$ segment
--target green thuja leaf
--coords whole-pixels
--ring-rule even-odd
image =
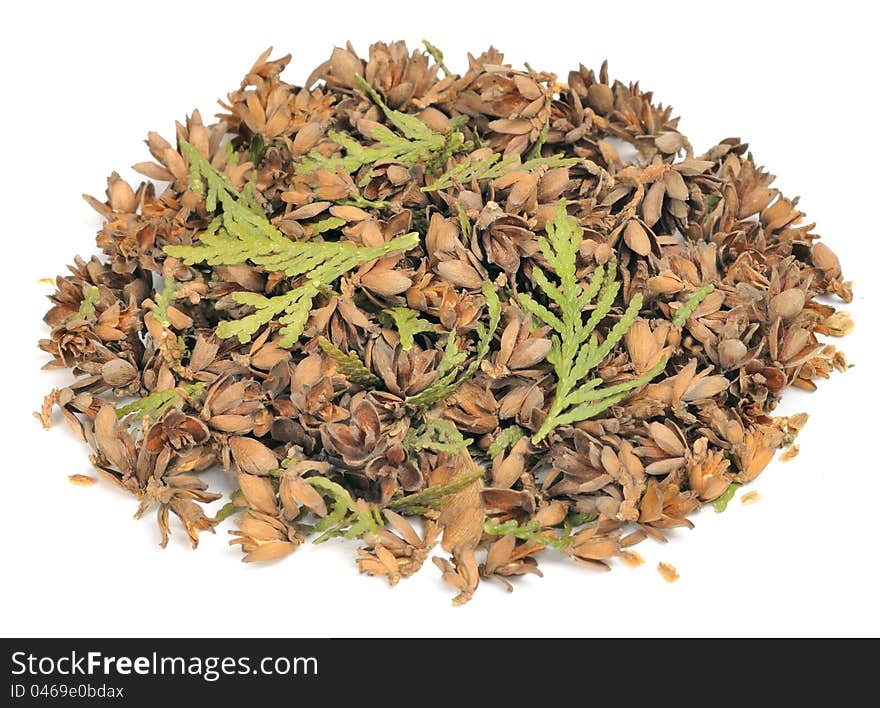
[[[416,116],[392,109],[386,104],[379,93],[360,75],[355,75],[355,82],[358,88],[370,97],[383,112],[389,122],[396,128],[408,139],[414,141],[423,141],[438,148],[442,147],[443,139],[442,135],[431,130],[428,125]]]
[[[546,157],[538,156],[521,163],[518,158],[508,158],[499,162],[501,156],[496,153],[482,161],[471,161],[467,157],[439,176],[432,184],[422,188],[422,191],[429,192],[450,188],[455,184],[466,184],[473,180],[495,179],[514,171],[520,171],[531,172],[541,167],[553,168],[573,166],[583,161],[579,158],[567,158],[562,155],[554,155]]]
[[[77,312],[70,316],[69,321],[73,321],[86,320],[95,315],[95,306],[100,300],[101,294],[98,286],[90,285],[86,289],[82,300]]]
[[[707,194],[709,195],[705,195],[706,209],[706,219],[717,205],[721,198],[720,196],[711,194]]]
[[[344,487],[326,478],[318,476],[304,478],[303,481],[311,485],[324,497],[330,499],[330,512],[311,529],[322,534],[314,540],[314,543],[321,543],[335,536],[340,536],[347,539],[357,538],[367,533],[376,533],[384,524],[377,508],[362,501],[356,502]]]
[[[240,155],[235,149],[231,141],[226,143],[224,150],[225,152],[227,164],[231,166],[235,166],[239,164],[240,160]]]
[[[198,382],[180,387],[154,392],[117,409],[116,414],[118,420],[133,414],[136,419],[140,419],[146,416],[157,418],[164,412],[184,399],[184,394],[189,397],[195,397],[201,394],[205,386],[204,382]]]
[[[364,145],[350,135],[337,131],[329,131],[327,137],[344,149],[345,155],[326,156],[317,151],[313,151],[299,161],[295,167],[297,174],[310,174],[321,168],[334,172],[341,170],[352,174],[362,167],[381,161],[394,161],[409,166],[424,163],[431,168],[443,163],[451,154],[472,148],[459,130],[451,130],[446,133],[436,133],[416,116],[389,108],[377,91],[360,76],[355,76],[356,85],[374,101],[384,113],[388,122],[399,134],[387,126],[379,124],[372,127],[368,137],[375,142],[371,145]]]
[[[346,220],[339,217],[331,216],[310,224],[306,225],[306,231],[309,237],[311,237],[330,231],[338,229],[346,224]]]
[[[471,440],[464,437],[455,425],[444,419],[435,418],[429,420],[418,430],[410,430],[404,439],[403,444],[406,449],[416,453],[426,449],[436,452],[444,452],[452,454],[459,452],[470,444]]]
[[[483,161],[471,161],[467,157],[442,174],[430,185],[422,187],[422,191],[429,192],[450,188],[455,184],[468,184],[472,179],[480,180],[493,178],[500,175],[498,173],[499,167],[496,163],[502,157],[496,153]]]
[[[389,324],[393,324],[398,332],[402,349],[408,350],[414,345],[414,335],[423,332],[433,332],[436,328],[429,322],[420,318],[418,312],[405,307],[394,307],[381,310],[382,319]]]
[[[538,521],[533,520],[521,525],[515,520],[510,520],[500,523],[495,523],[487,519],[484,523],[484,532],[489,535],[496,536],[510,535],[516,538],[536,543],[563,551],[568,547],[572,539],[568,532],[560,536],[555,533],[545,534],[542,530]]]
[[[565,519],[565,523],[568,527],[573,528],[589,523],[598,519],[598,514],[592,512],[588,513],[580,512],[570,512]]]
[[[493,459],[503,452],[509,447],[513,446],[525,434],[522,428],[517,425],[512,425],[500,432],[495,438],[487,450],[488,456]]]
[[[171,323],[167,313],[168,307],[174,299],[175,291],[180,284],[172,279],[168,279],[165,283],[162,291],[156,295],[156,307],[153,311],[153,315],[156,320],[166,328],[170,327]]]
[[[159,415],[176,402],[180,400],[180,396],[175,389],[166,389],[168,390],[157,391],[121,407],[117,409],[116,413],[118,420],[130,414],[134,414],[136,418],[141,418],[148,414],[151,418]]]
[[[243,510],[244,507],[238,507],[232,502],[226,502],[214,516],[218,523],[223,521],[238,512]]]
[[[565,199],[558,203],[554,219],[546,223],[547,236],[537,240],[548,265],[552,266],[558,279],[556,284],[537,266],[532,273],[538,286],[559,315],[527,294],[520,294],[519,299],[521,307],[554,329],[552,345],[546,360],[553,365],[557,380],[555,395],[545,420],[531,440],[537,444],[558,426],[570,424],[591,418],[627,397],[631,391],[648,382],[665,367],[665,359],[643,376],[605,388],[600,378],[585,380],[620,341],[638,316],[643,300],[641,294],[634,295],[621,318],[612,328],[600,344],[595,329],[610,312],[620,288],[620,282],[616,280],[616,262],[597,267],[588,286],[581,286],[576,276],[576,259],[584,231],[566,211]],[[582,315],[583,309],[594,303],[593,310],[585,323]]]
[[[441,360],[437,368],[436,376],[432,384],[422,391],[406,398],[407,402],[412,405],[428,407],[446,398],[454,391],[457,386],[456,382],[457,370],[467,360],[467,352],[459,349],[455,330],[453,329],[448,336]]]
[[[454,374],[455,370],[467,359],[467,353],[458,349],[456,334],[456,330],[451,330],[439,364],[437,370],[438,377],[441,378],[449,374]]]
[[[249,148],[250,156],[250,160],[255,166],[259,166],[263,159],[269,146],[265,142],[262,136],[256,133],[252,138]]]
[[[451,496],[465,488],[485,473],[482,469],[468,474],[464,475],[447,484],[431,486],[419,492],[399,497],[388,503],[385,507],[404,515],[423,515],[431,510],[442,508]]]
[[[201,236],[196,246],[166,246],[164,251],[190,265],[202,262],[212,265],[236,265],[249,262],[269,270],[282,271],[290,278],[304,277],[304,281],[286,293],[272,297],[250,292],[235,292],[232,296],[236,302],[252,306],[256,312],[240,319],[223,321],[217,328],[217,335],[222,338],[237,337],[242,344],[248,342],[259,329],[275,319],[282,325],[279,346],[290,347],[299,339],[310,313],[314,297],[324,288],[352,269],[365,262],[392,253],[405,251],[419,244],[419,235],[413,231],[375,247],[359,247],[347,241],[293,241],[273,226],[262,211],[246,201],[223,174],[218,171],[185,140],[180,146],[190,162],[192,188],[206,194],[206,209],[211,212],[222,206],[222,212]]]
[[[676,312],[673,319],[673,324],[678,327],[683,327],[696,309],[700,304],[715,288],[713,284],[709,284],[694,291],[681,307]]]
[[[729,503],[733,498],[736,491],[741,485],[737,483],[731,483],[720,496],[713,501],[713,506],[717,514],[725,511]]]
[[[247,507],[244,505],[238,505],[234,502],[243,495],[240,490],[236,488],[229,496],[230,501],[224,504],[215,515],[216,521],[221,522],[236,513],[243,511]]]
[[[444,73],[445,77],[451,75],[451,73],[444,62],[444,54],[440,49],[424,38],[422,42],[430,56],[434,59],[435,62]]]
[[[548,111],[548,116],[541,129],[538,138],[527,154],[527,159],[530,160],[540,158],[542,149],[549,133],[550,125],[550,114]],[[544,105],[549,105],[549,98],[548,103]]]
[[[390,202],[385,200],[371,200],[364,198],[360,193],[356,193],[347,199],[339,200],[337,203],[344,206],[354,206],[365,209],[375,209],[380,210],[386,208],[390,205]]]
[[[337,371],[354,383],[364,386],[374,386],[381,383],[381,379],[372,373],[359,358],[355,352],[350,351],[346,354],[324,337],[320,337],[317,342],[322,349],[336,364]]]

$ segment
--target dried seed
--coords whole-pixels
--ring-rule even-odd
[[[638,567],[644,564],[644,559],[638,552],[630,550],[624,550],[620,552],[620,557],[624,564],[633,568]]]
[[[669,131],[658,135],[655,139],[655,145],[663,152],[669,154],[676,153],[684,147],[684,141],[683,137],[680,133],[673,131]]]
[[[680,578],[679,574],[676,568],[671,564],[664,562],[659,562],[657,568],[658,571],[665,581],[669,583],[674,583]]]
[[[663,201],[666,193],[666,185],[662,180],[653,183],[646,194],[643,204],[643,217],[645,222],[649,227],[653,227],[660,218]]]
[[[722,369],[727,370],[734,368],[740,365],[745,358],[747,353],[746,345],[740,340],[736,339],[728,339],[721,342],[718,346],[718,353],[719,359]]]
[[[473,267],[462,261],[444,261],[438,264],[437,269],[438,274],[447,280],[452,284],[467,288],[477,289],[482,285],[483,281],[477,272]]]
[[[812,262],[819,268],[831,274],[837,273],[840,269],[840,265],[838,257],[833,252],[824,242],[817,242],[813,244],[811,251]]]
[[[636,253],[642,256],[647,256],[650,251],[651,246],[647,233],[638,221],[634,220],[630,220],[624,230],[624,239],[627,245]]]
[[[741,497],[741,503],[744,505],[749,505],[754,503],[760,500],[760,495],[758,491],[752,491],[745,494]]]
[[[104,364],[101,369],[101,376],[108,385],[115,387],[124,386],[134,380],[138,375],[138,369],[126,360],[116,358],[109,361]]]
[[[804,291],[798,288],[794,288],[783,291],[770,300],[770,311],[772,316],[788,320],[792,319],[802,311],[805,303],[805,295]]]
[[[233,458],[243,472],[255,475],[266,474],[278,467],[278,461],[275,455],[262,443],[252,438],[238,437],[231,437],[229,445]]]

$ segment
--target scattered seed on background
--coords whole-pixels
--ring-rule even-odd
[[[747,493],[742,496],[741,501],[742,505],[748,505],[753,504],[757,502],[761,499],[760,493],[756,490]]]
[[[674,583],[680,578],[679,574],[676,568],[671,564],[664,562],[659,562],[657,568],[657,570],[665,581],[669,583]]]

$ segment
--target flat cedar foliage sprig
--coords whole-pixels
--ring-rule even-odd
[[[546,169],[570,167],[583,162],[578,158],[567,158],[560,155],[553,155],[545,157],[535,157],[522,162],[514,158],[501,159],[500,155],[496,154],[481,161],[462,160],[453,167],[439,176],[429,185],[422,188],[424,192],[434,192],[450,188],[455,184],[467,185],[474,180],[483,180],[496,179],[514,171],[532,172],[542,168]]]
[[[240,319],[223,321],[217,328],[217,335],[222,338],[237,337],[241,343],[247,343],[259,329],[275,319],[282,325],[280,346],[290,348],[302,333],[317,294],[347,272],[363,263],[391,253],[405,251],[419,244],[418,234],[414,232],[399,236],[379,246],[359,247],[346,241],[294,241],[279,231],[260,211],[249,204],[232,186],[227,178],[215,168],[188,143],[184,141],[180,145],[191,166],[191,185],[197,192],[206,188],[205,206],[210,213],[221,206],[222,215],[213,221],[195,246],[165,246],[166,252],[188,264],[203,263],[228,266],[249,262],[272,271],[281,271],[290,278],[302,276],[304,281],[283,294],[271,297],[251,292],[237,292],[232,295],[236,302],[253,307],[256,312]]]
[[[390,160],[409,166],[422,163],[434,170],[454,154],[471,149],[472,143],[466,141],[462,133],[453,127],[444,134],[436,133],[417,117],[389,108],[378,93],[361,76],[355,75],[356,86],[369,96],[380,108],[391,125],[399,134],[381,124],[373,126],[369,137],[376,142],[366,146],[351,136],[337,131],[330,131],[327,136],[345,150],[345,155],[327,157],[318,152],[312,152],[299,162],[296,169],[301,174],[311,174],[320,169],[333,171],[342,170],[349,173],[355,172],[364,166]],[[369,173],[360,181],[363,186],[369,179]]]
[[[739,487],[757,478],[778,448],[793,444],[807,416],[772,417],[786,384],[809,390],[847,360],[821,337],[846,335],[852,320],[817,297],[853,298],[837,258],[741,142],[728,138],[699,155],[680,131],[673,111],[640,87],[579,66],[565,76],[507,64],[498,50],[469,55],[460,72],[437,46],[411,51],[402,42],[373,44],[365,57],[338,46],[303,87],[281,78],[290,57],[260,56],[211,125],[196,111],[178,126],[174,144],[151,132],[146,143],[154,160],[134,167],[157,184],[130,185],[112,172],[105,200],[86,198],[106,221],[96,238],[103,256],[75,260],[68,275],[57,277],[41,348],[77,380],[48,394],[37,417],[48,428],[56,411],[90,447],[103,477],[134,496],[140,514],[155,506],[161,543],[179,526],[196,546],[201,532],[225,525],[248,563],[280,560],[308,541],[356,540],[358,570],[396,584],[432,559],[461,605],[484,579],[510,584],[520,575],[537,574],[540,555],[557,552],[589,566],[639,561],[631,546],[682,525],[705,503],[723,511]],[[219,465],[228,475],[223,503],[201,473]]]
[[[560,200],[556,208],[554,219],[546,224],[546,237],[539,237],[538,243],[546,260],[555,270],[559,283],[555,285],[539,267],[534,267],[533,276],[539,288],[558,308],[559,314],[555,314],[526,292],[519,296],[520,306],[553,329],[552,345],[546,360],[553,365],[557,381],[553,401],[544,422],[532,437],[533,443],[539,443],[556,427],[582,421],[594,416],[620,401],[632,390],[646,383],[664,368],[665,358],[643,376],[611,386],[605,386],[600,378],[585,379],[608,355],[632,326],[643,304],[643,296],[639,293],[634,295],[619,320],[600,343],[596,329],[613,308],[620,288],[614,260],[597,267],[588,286],[581,285],[576,276],[576,257],[583,238],[583,230],[574,218],[567,214],[565,200]],[[585,320],[583,310],[593,305],[591,313]]]
[[[203,391],[205,385],[202,381],[176,388],[157,391],[117,408],[116,412],[117,418],[121,419],[130,416],[139,420],[145,416],[158,417],[170,408],[185,401],[187,397],[199,396]]]
[[[375,533],[384,524],[375,507],[362,502],[355,501],[346,489],[337,483],[320,476],[304,478],[304,482],[314,488],[318,493],[331,499],[331,511],[317,522],[311,530],[320,534],[314,539],[313,543],[321,543],[335,536],[351,539],[359,537],[366,533]]]
[[[382,310],[380,316],[388,324],[394,326],[398,333],[402,349],[407,351],[413,346],[415,335],[424,332],[434,331],[434,325],[420,317],[418,312],[405,307],[393,307]]]

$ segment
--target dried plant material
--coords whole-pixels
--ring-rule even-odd
[[[308,540],[356,539],[358,570],[394,585],[421,569],[438,543],[448,556],[432,558],[461,604],[471,598],[482,578],[512,588],[517,576],[538,575],[541,553],[556,553],[598,569],[643,563],[632,547],[648,538],[664,543],[667,529],[693,526],[692,515],[706,503],[722,512],[740,485],[756,479],[781,447],[789,460],[807,415],[772,416],[787,386],[808,390],[848,365],[843,354],[822,338],[848,335],[853,320],[826,298],[853,299],[839,260],[738,138],[727,138],[700,155],[678,129],[678,119],[650,93],[581,66],[559,81],[554,73],[512,67],[495,48],[469,57],[463,74],[432,43],[410,53],[403,42],[378,43],[363,58],[350,46],[335,49],[301,87],[281,79],[291,56],[272,59],[266,51],[226,99],[218,122],[206,124],[197,110],[179,124],[173,142],[151,132],[146,141],[152,159],[134,167],[153,181],[132,185],[111,172],[104,199],[85,197],[105,221],[96,238],[102,257],[75,258],[68,275],[56,277],[41,348],[51,357],[45,367],[70,369],[74,382],[50,392],[35,416],[48,428],[56,409],[77,437],[92,448],[91,460],[102,476],[137,499],[137,517],[154,510],[163,546],[177,520],[193,544],[223,521],[247,562],[280,561]],[[203,472],[217,465],[228,473],[227,499],[214,518],[203,507],[222,496],[208,489]],[[672,566],[660,564],[666,579],[678,578]]]
[[[665,581],[669,583],[675,583],[680,577],[676,568],[671,564],[664,562],[659,562],[657,568],[657,570]]]
[[[800,450],[799,446],[796,444],[791,444],[780,456],[780,461],[785,462],[792,460],[799,454]]]
[[[451,562],[443,557],[434,557],[433,560],[443,573],[443,579],[458,592],[452,602],[457,605],[464,604],[470,600],[479,582],[479,571],[473,550],[467,548],[459,553],[453,553]]]
[[[85,487],[92,486],[97,480],[93,477],[87,475],[79,474],[68,475],[68,480],[73,484],[77,486],[83,486]]]
[[[761,497],[758,491],[755,490],[747,493],[742,496],[741,501],[742,505],[748,505],[753,504],[759,501]]]
[[[40,411],[33,412],[34,417],[41,422],[44,429],[47,430],[51,427],[51,416],[53,408],[59,403],[61,396],[61,391],[58,389],[52,389],[44,398]]]
[[[444,550],[455,553],[464,549],[473,549],[478,545],[483,531],[484,510],[480,492],[480,471],[476,466],[467,451],[462,451],[454,457],[452,483],[469,480],[462,488],[451,495],[438,519],[439,524],[443,529],[442,546]]]
[[[552,284],[540,268],[535,268],[532,275],[549,300],[559,306],[560,316],[556,315],[529,294],[520,295],[520,304],[524,310],[545,323],[555,331],[547,361],[554,365],[557,381],[553,402],[543,424],[532,437],[532,443],[538,444],[556,427],[581,421],[595,416],[626,397],[630,391],[645,384],[665,366],[666,360],[662,360],[647,375],[610,387],[602,387],[604,380],[595,378],[581,383],[591,370],[604,360],[633,324],[643,303],[642,294],[635,294],[622,317],[607,334],[601,345],[594,333],[595,328],[610,312],[620,287],[616,277],[617,264],[612,259],[607,268],[599,263],[587,287],[578,284],[575,268],[577,252],[583,240],[583,229],[567,214],[565,200],[559,200],[553,220],[546,223],[548,238],[539,237],[538,242],[548,263],[553,267],[560,279],[559,285]],[[593,307],[587,323],[583,323],[581,312],[588,307]]]
[[[620,552],[619,556],[622,562],[629,567],[635,568],[644,564],[644,559],[638,552],[631,550],[624,550]]]
[[[386,576],[392,588],[401,578],[410,576],[421,568],[437,541],[440,527],[432,521],[424,522],[424,533],[420,536],[409,522],[402,516],[386,508],[384,515],[391,527],[382,529],[376,534],[363,537],[368,548],[358,550],[358,565],[360,572],[375,576]]]

